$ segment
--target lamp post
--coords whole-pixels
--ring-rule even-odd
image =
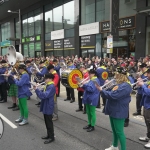
[[[9,10],[6,12],[13,13],[17,13],[19,16],[19,35],[20,39],[19,50],[20,54],[22,51],[22,43],[21,45],[22,41],[21,38],[22,40],[21,29],[21,16],[20,9],[17,11],[13,11]]]

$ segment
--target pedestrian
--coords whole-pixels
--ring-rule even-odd
[[[47,140],[43,143],[46,144],[53,142],[55,140],[54,135],[54,129],[52,120],[53,116],[54,108],[54,98],[56,94],[56,89],[53,81],[54,79],[54,75],[50,73],[46,74],[45,73],[45,77],[44,79],[46,84],[44,88],[44,91],[39,90],[35,85],[34,89],[38,97],[41,99],[40,112],[42,112],[44,116],[45,124],[47,131],[47,135],[42,137],[42,139],[46,139]]]
[[[121,150],[126,150],[126,138],[124,132],[124,122],[128,115],[129,105],[129,104],[131,100],[131,95],[132,89],[125,71],[122,67],[118,68],[117,67],[116,80],[116,86],[110,91],[106,91],[102,89],[102,87],[96,85],[96,86],[100,91],[103,98],[104,96],[107,100],[105,108],[105,114],[108,115],[109,115],[111,127],[113,134],[113,141],[112,146],[104,150],[119,150],[118,147],[118,141],[119,141],[121,146]]]

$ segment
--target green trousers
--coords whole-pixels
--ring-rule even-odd
[[[86,111],[88,118],[88,125],[95,126],[96,120],[96,107],[94,106],[92,106],[88,104],[86,104]]]
[[[19,98],[19,105],[21,117],[23,117],[25,119],[29,118],[28,117],[28,112],[27,101],[27,97],[23,98]]]
[[[110,117],[110,122],[113,133],[113,146],[116,147],[118,146],[118,141],[119,141],[121,146],[121,150],[126,150],[126,138],[124,132],[124,123],[125,119],[118,119]]]

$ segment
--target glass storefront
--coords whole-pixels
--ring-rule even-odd
[[[66,0],[64,1],[56,1],[51,4],[45,6],[44,11],[45,9],[45,43],[50,40],[51,40],[51,32],[54,31],[64,29],[64,38],[70,38],[74,37],[74,1]],[[70,48],[70,49],[64,47],[64,39],[59,39],[57,40],[51,41],[53,44],[53,46],[54,47],[50,48],[54,50],[48,50],[45,46],[46,56],[51,55],[53,54],[57,56],[60,56],[65,55],[63,56],[72,55],[74,52],[74,48]],[[69,14],[68,12],[69,9]]]
[[[19,19],[17,19],[19,18],[15,19],[15,37],[17,38],[21,38],[19,36],[20,30],[19,23]]]

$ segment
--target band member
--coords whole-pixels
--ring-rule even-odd
[[[139,88],[137,89],[136,100],[136,107],[137,111],[134,113],[133,114],[134,116],[141,115],[141,108],[142,110],[141,102],[142,96],[142,92],[141,88]],[[143,63],[140,65],[139,66],[140,72],[141,74],[140,75],[142,79],[146,78],[147,76],[147,72],[146,74],[147,70],[147,67],[146,69],[147,65]]]
[[[63,100],[66,101],[70,100],[70,104],[71,103],[75,102],[74,90],[75,89],[66,87],[67,98]],[[75,69],[76,67],[74,65],[72,60],[69,60],[67,63],[68,68],[71,69]]]
[[[117,85],[110,91],[106,91],[102,89],[102,87],[96,85],[96,86],[100,91],[103,98],[104,96],[107,100],[106,102],[105,111],[104,109],[106,115],[109,115],[110,121],[111,126],[113,134],[113,142],[111,147],[104,150],[118,150],[118,140],[120,141],[121,149],[122,150],[126,150],[126,138],[124,132],[124,122],[128,115],[129,105],[129,104],[131,100],[131,95],[132,89],[125,71],[122,67],[118,68],[117,67],[117,72],[115,76],[116,76],[116,81]]]
[[[0,62],[2,67],[0,69],[0,93],[1,96],[0,103],[4,103],[7,102],[7,83],[5,77],[6,76],[1,75],[2,74],[6,74],[8,70],[8,65],[6,61],[4,60],[3,60]]]
[[[90,132],[94,130],[96,128],[94,128],[96,121],[96,107],[98,103],[99,97],[100,92],[99,92],[95,86],[94,81],[98,83],[99,85],[100,83],[96,75],[97,74],[95,70],[91,69],[89,72],[89,76],[90,80],[87,84],[86,80],[84,83],[83,81],[83,85],[82,88],[84,89],[83,100],[82,100],[84,105],[85,103],[86,107],[86,111],[88,118],[88,125],[84,127],[83,128],[83,129],[87,129],[87,132]]]
[[[105,65],[105,64],[101,62],[100,65],[99,69],[98,67],[96,71],[97,72],[97,76],[100,82],[100,85],[103,86],[105,82],[108,78],[108,70]],[[105,107],[106,101],[106,100],[104,97],[102,98],[104,107]],[[97,108],[100,108],[100,97],[99,100]]]
[[[84,89],[80,87],[76,90],[78,90],[78,102],[79,108],[75,111],[77,112],[82,111],[83,107],[82,105],[82,101],[84,90]],[[86,70],[84,65],[80,65],[79,68],[80,72],[81,71],[83,75],[83,79],[86,79],[89,75],[87,70]],[[84,109],[83,114],[87,113],[86,112],[86,107],[84,104]]]
[[[13,73],[12,71],[11,75],[8,76],[8,82],[10,85],[10,87],[8,91],[8,96],[12,98],[13,104],[12,106],[8,107],[8,109],[13,109],[17,107],[18,107],[17,104],[18,89],[17,85],[16,85],[12,75],[15,75],[14,71]]]
[[[43,60],[42,59],[39,63],[39,68],[40,72],[37,71],[36,76],[42,83],[43,81],[44,80],[40,80],[45,77],[43,76],[47,73],[48,73],[47,67],[45,65],[45,61]],[[34,105],[37,105],[39,107],[40,106],[40,102],[39,102]],[[38,82],[35,78],[35,82],[38,83]],[[39,101],[41,100],[37,98]]]
[[[137,85],[141,88],[142,92],[142,95],[141,106],[145,107],[144,108],[143,114],[144,116],[145,122],[147,129],[147,133],[146,137],[140,137],[139,140],[144,142],[148,142],[145,146],[145,148],[150,149],[150,69],[148,69],[147,72],[148,81],[145,84],[140,77],[138,80],[138,81]]]
[[[56,90],[56,95],[58,95],[58,90],[59,76],[55,70],[54,71],[54,66],[53,65],[49,65],[47,68],[49,72],[50,73],[54,75],[54,80],[53,80]],[[57,101],[57,97],[55,97],[54,101],[55,99],[54,104],[54,108],[53,119],[52,120],[54,121],[58,119],[58,110]]]
[[[15,83],[18,87],[18,95],[19,101],[20,115],[19,119],[15,120],[17,121],[14,122],[19,123],[20,127],[21,126],[28,124],[28,111],[27,102],[27,98],[31,96],[32,94],[29,89],[30,87],[30,78],[27,72],[26,67],[24,64],[20,64],[22,65],[19,65],[18,70],[21,75],[19,80],[18,78],[17,80],[16,76],[14,80],[15,82]]]
[[[56,70],[56,71],[59,76],[58,88],[58,92],[57,97],[59,97],[60,91],[60,65],[59,65],[57,60],[55,59],[53,60],[54,70]]]
[[[45,81],[46,85],[44,89],[44,91],[41,91],[35,87],[34,88],[37,95],[41,100],[40,112],[41,111],[43,113],[46,127],[47,131],[47,135],[41,138],[43,139],[47,139],[48,140],[43,143],[46,144],[53,142],[55,140],[54,135],[54,129],[52,120],[53,116],[54,106],[54,98],[56,91],[56,89],[53,81],[54,79],[54,75],[49,73],[45,75]]]

